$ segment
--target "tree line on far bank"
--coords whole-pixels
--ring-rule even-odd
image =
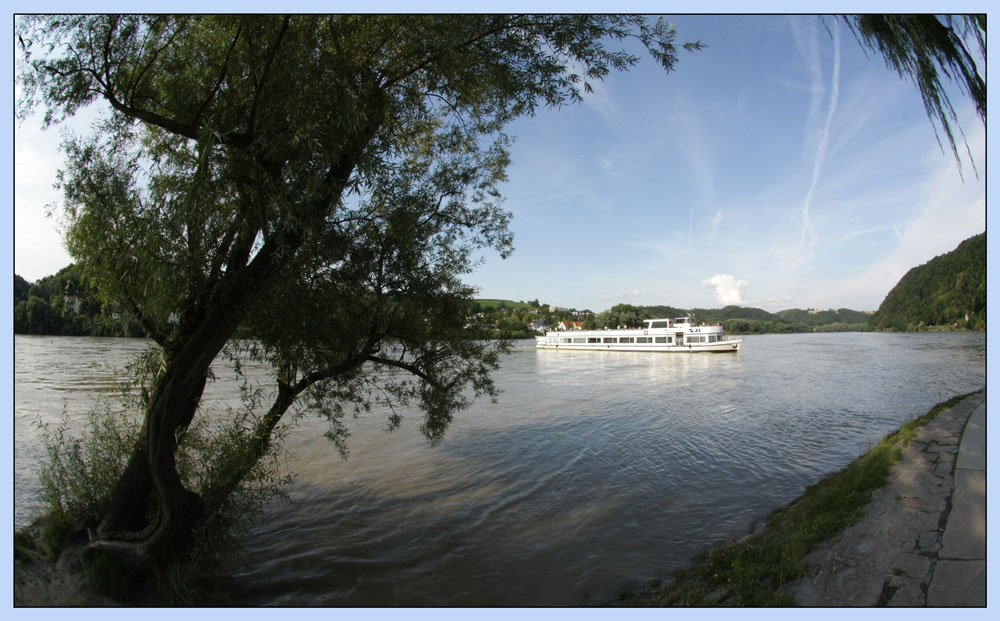
[[[529,338],[538,333],[532,326],[544,321],[545,330],[557,329],[560,322],[578,322],[581,330],[593,330],[609,328],[639,328],[650,318],[672,318],[693,315],[698,323],[722,324],[728,334],[745,334],[864,331],[867,327],[868,314],[846,308],[822,311],[793,309],[771,313],[762,309],[750,307],[728,306],[721,309],[680,309],[669,306],[640,306],[620,304],[600,313],[562,309],[553,311],[546,305],[535,305],[506,301],[499,305],[495,304],[485,305],[480,301],[474,301],[472,307],[481,309],[485,323],[495,326],[497,336],[508,338]]]
[[[473,305],[473,309],[486,308],[488,320],[493,320],[498,332],[509,338],[530,337],[534,333],[524,320],[546,320],[552,330],[560,321],[573,320],[580,321],[584,330],[623,327],[641,327],[647,318],[668,318],[694,315],[699,323],[723,324],[725,332],[733,334],[870,331],[986,330],[986,232],[965,240],[955,249],[910,270],[889,293],[874,314],[843,308],[834,310],[788,309],[773,313],[754,307],[728,306],[721,309],[681,309],[670,306],[638,306],[620,304],[598,314],[567,311],[547,312],[547,304],[538,309],[538,302],[498,304],[496,300]]]
[[[18,274],[14,275],[14,334],[23,334],[78,336],[115,336],[144,337],[141,327],[129,313],[119,312],[101,301],[96,292],[82,276],[77,264],[72,264],[31,284]]]
[[[496,335],[506,338],[528,338],[536,333],[531,324],[542,321],[552,330],[561,322],[578,321],[583,329],[599,329],[607,327],[640,327],[646,318],[694,315],[700,323],[720,323],[728,334],[744,334],[864,331],[912,331],[951,329],[986,330],[986,233],[967,239],[955,249],[909,271],[886,297],[876,314],[870,314],[845,308],[824,310],[787,309],[773,313],[754,307],[729,306],[719,309],[681,309],[670,306],[639,306],[620,304],[600,313],[553,308],[538,301],[472,300],[469,307],[469,315],[478,315],[489,325],[494,325]],[[140,324],[127,312],[117,312],[102,302],[74,264],[31,284],[17,274],[14,278],[14,334],[117,336],[144,337]]]

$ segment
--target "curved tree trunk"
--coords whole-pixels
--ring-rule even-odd
[[[164,352],[165,369],[146,408],[142,439],[136,446],[125,475],[120,480],[98,536],[89,546],[91,551],[103,550],[130,564],[142,565],[180,556],[188,550],[194,531],[204,516],[204,504],[198,495],[184,488],[176,469],[175,455],[177,431],[187,429],[197,409],[210,366],[260,295],[268,289],[304,242],[310,224],[317,225],[327,216],[336,198],[341,195],[358,160],[379,126],[379,115],[373,115],[373,122],[346,141],[340,161],[329,169],[326,180],[328,192],[311,204],[301,206],[301,226],[289,227],[265,243],[245,267],[227,269],[216,282],[197,296],[186,332],[171,339],[175,347]],[[154,517],[142,531],[135,530],[147,514],[152,495],[157,510]],[[236,266],[249,257],[250,247],[248,243],[243,250],[229,257]],[[271,433],[268,428],[259,445],[265,451]],[[384,109],[386,100],[380,97],[374,109]],[[281,405],[279,417],[290,404],[290,400]]]
[[[287,261],[287,256],[278,259],[269,249],[262,249],[248,267],[233,276],[213,302],[210,315],[202,318],[186,337],[176,339],[177,349],[164,352],[165,370],[154,389],[147,407],[141,437],[134,450],[124,476],[120,479],[95,541],[90,544],[91,551],[102,550],[122,559],[128,565],[143,565],[179,556],[188,550],[192,535],[204,514],[203,504],[198,495],[184,488],[176,469],[177,432],[186,429],[196,413],[211,364],[245,316],[257,295],[272,283]],[[156,508],[153,517],[147,522],[151,505]]]
[[[163,398],[159,383],[147,405],[147,415],[137,441],[125,470],[117,482],[109,506],[98,527],[97,531],[103,535],[114,533],[121,537],[130,532],[135,533],[148,526],[149,514],[155,508],[151,503],[150,496],[154,488],[150,467],[150,452],[149,423],[156,418],[149,416],[149,411],[155,399]],[[205,385],[207,375],[202,375],[199,381],[189,391],[193,396],[188,400],[193,403],[193,408],[180,408],[188,411],[177,416],[178,427],[186,428],[192,420]]]
[[[117,482],[108,508],[97,528],[98,533],[103,534],[117,532],[137,531],[143,528],[149,509],[149,499],[152,488],[152,481],[149,470],[148,445],[147,433],[144,425],[125,470]]]
[[[177,430],[186,428],[193,418],[206,382],[208,366],[215,356],[210,350],[201,352],[201,358],[209,361],[191,365],[171,364],[158,384],[148,405],[142,433],[123,476],[119,480],[110,505],[98,529],[99,537],[91,546],[92,551],[100,549],[120,557],[133,557],[125,564],[137,567],[187,551],[190,537],[203,515],[202,503],[198,495],[184,488],[176,469],[175,455]],[[147,513],[155,507],[155,513],[150,521]]]

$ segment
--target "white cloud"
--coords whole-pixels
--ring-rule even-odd
[[[701,287],[714,287],[717,302],[723,306],[743,304],[742,292],[750,283],[745,280],[739,280],[732,276],[727,274],[719,274],[701,282]]]

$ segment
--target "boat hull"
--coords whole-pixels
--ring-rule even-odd
[[[738,351],[744,339],[725,337],[721,325],[695,324],[691,316],[672,319],[646,319],[644,328],[629,328],[577,331],[550,331],[543,336],[536,336],[536,349],[583,351],[658,352],[665,353],[725,353]]]
[[[536,337],[536,349],[576,351],[608,351],[633,352],[684,353],[728,353],[737,352],[743,343],[743,338],[707,343],[697,343],[677,345],[649,344],[633,344],[629,345],[596,343],[592,344],[568,344],[562,343],[550,344],[542,342],[542,337]]]

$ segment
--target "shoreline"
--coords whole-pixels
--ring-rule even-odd
[[[985,410],[986,388],[937,405],[919,418],[907,423],[846,468],[809,487],[797,500],[772,511],[764,525],[736,541],[718,547],[667,579],[628,592],[608,606],[723,606],[772,605],[828,606],[925,605],[980,605],[976,595],[981,573],[982,602],[985,606],[985,554],[980,566],[951,559],[944,527],[974,518],[965,502],[953,500],[956,470],[965,467],[958,453],[963,434],[977,408]],[[896,453],[885,481],[866,496],[860,514],[830,536],[801,549],[796,558],[784,558],[773,564],[786,566],[771,603],[746,603],[738,585],[740,577],[719,566],[721,552],[738,554],[732,563],[749,562],[745,551],[771,543],[794,511],[822,490],[831,495],[829,485],[878,450]],[[169,605],[145,593],[142,601],[126,603],[100,593],[90,583],[78,552],[86,542],[71,542],[54,562],[46,555],[42,524],[38,521],[15,534],[14,607],[63,607],[86,606],[108,607]],[[933,579],[955,574],[957,567],[974,573],[965,581],[973,591],[954,602],[955,588],[935,588]],[[899,533],[901,523],[915,532]],[[871,540],[885,544],[871,550]],[[914,488],[913,480],[922,479],[922,487]],[[855,564],[845,564],[845,558],[856,558]],[[985,460],[985,431],[982,452]]]
[[[985,388],[938,404],[922,416],[905,424],[844,469],[811,486],[796,500],[771,512],[763,526],[743,537],[710,550],[666,580],[654,582],[624,594],[611,606],[826,606],[985,606]],[[857,475],[856,470],[873,469],[872,459],[882,453],[894,454],[884,481],[866,494],[859,511],[829,535],[807,543],[782,540],[791,527],[809,531],[811,524],[789,525],[798,518],[820,522],[829,516],[822,512],[795,516],[797,509],[821,496],[857,494],[843,481]],[[969,484],[956,486],[956,470],[982,474],[982,497],[968,495]],[[776,567],[770,573],[739,566],[768,562]],[[748,573],[755,581],[747,584]]]

